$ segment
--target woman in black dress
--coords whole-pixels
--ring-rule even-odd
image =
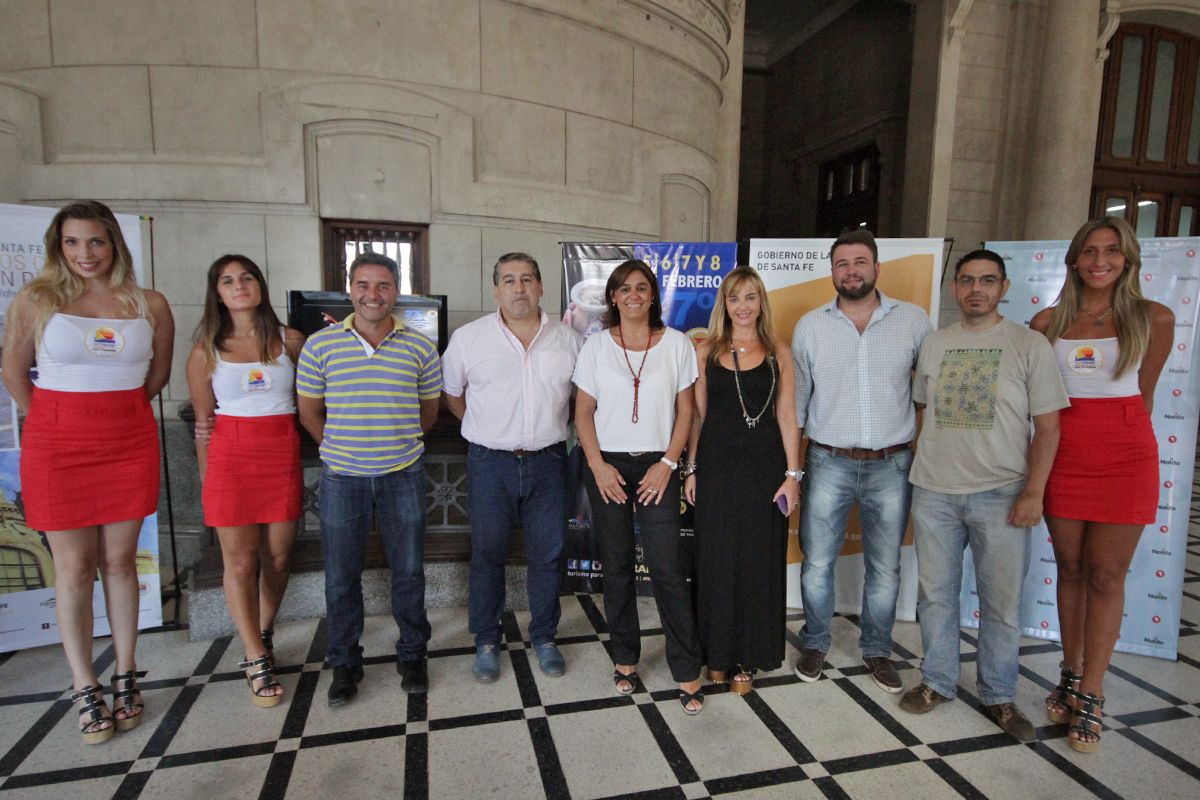
[[[792,357],[789,348],[775,337],[765,288],[755,269],[738,266],[722,283],[710,322],[707,340],[698,348],[699,378],[695,384],[696,417],[691,430],[685,487],[686,496],[695,506],[695,532],[697,547],[697,628],[711,681],[723,682],[732,674],[732,690],[740,695],[751,692],[754,671],[777,669],[785,654],[785,582],[788,517],[797,505],[801,473]]]

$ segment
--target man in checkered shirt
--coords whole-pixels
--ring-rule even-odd
[[[831,642],[831,620],[835,604],[834,569],[844,541],[850,509],[858,502],[865,575],[862,599],[860,648],[875,684],[889,693],[899,693],[904,687],[891,662],[892,636],[900,578],[900,551],[908,522],[912,490],[907,478],[913,461],[912,441],[917,429],[911,390],[912,371],[930,325],[928,315],[916,305],[891,299],[875,288],[880,269],[877,246],[870,231],[859,229],[842,234],[831,247],[832,281],[838,297],[804,316],[796,326],[792,344],[795,366],[797,416],[801,430],[809,439],[802,488],[800,531],[803,553],[801,588],[806,621],[800,633],[803,649],[794,671],[805,683],[819,680]]]

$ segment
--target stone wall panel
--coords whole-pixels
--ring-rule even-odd
[[[479,90],[479,0],[408,0],[402,3],[378,3],[367,0],[257,0],[259,63],[262,67],[360,75]]]
[[[428,144],[379,134],[354,133],[350,134],[323,136],[317,140],[317,174],[320,216],[328,218],[380,220],[426,223],[432,219],[432,194],[431,153]]]
[[[475,154],[478,173],[481,177],[540,182],[562,185],[566,183],[566,112],[559,109],[497,97],[484,96],[480,99],[481,113],[476,123]]]
[[[646,137],[642,131],[636,128],[581,114],[567,113],[567,134],[566,174],[568,187],[617,195],[633,195],[640,161],[636,154],[640,145]]]
[[[152,67],[149,72],[153,114],[155,152],[159,154],[202,156],[212,159],[225,155],[240,157],[261,157],[264,152],[258,92],[273,79],[269,73],[256,70],[180,67]]]
[[[52,66],[51,54],[49,12],[45,0],[0,0],[0,54],[0,71]]]
[[[255,0],[103,0],[49,0],[55,65],[160,64],[248,67],[257,67]]]
[[[62,156],[86,157],[152,153],[153,147],[148,69],[143,66],[85,67],[32,70],[19,73],[22,80],[37,87],[42,97],[43,145],[46,160],[51,162]]]
[[[707,188],[695,181],[685,179],[681,176],[666,176],[663,181],[661,189],[660,226],[660,241],[700,242],[708,240],[710,197]]]
[[[635,55],[634,125],[683,142],[710,154],[714,153],[716,140],[716,124],[720,103],[719,89],[704,78],[675,61],[643,48],[638,48]]]
[[[633,45],[601,30],[546,13],[492,0],[483,0],[481,11],[481,47],[482,91],[594,115],[630,124],[633,114]]]
[[[466,225],[436,224],[429,227],[431,293],[447,295],[449,311],[481,312],[483,295],[492,296],[490,274],[485,279],[481,272],[482,235],[480,228]]]
[[[170,303],[203,306],[206,292],[205,280],[208,268],[215,259],[229,253],[244,255],[264,269],[268,265],[263,216],[254,214],[190,213],[154,213],[154,264],[157,289],[162,292]],[[190,336],[191,332],[180,329],[180,334]],[[279,285],[277,291],[287,288]]]

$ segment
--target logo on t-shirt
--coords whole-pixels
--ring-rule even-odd
[[[1073,349],[1067,356],[1067,365],[1074,373],[1084,375],[1094,373],[1103,366],[1104,357],[1102,351],[1091,345],[1082,345]]]
[[[244,373],[241,379],[241,388],[244,393],[249,393],[264,392],[270,390],[272,383],[272,378],[269,372],[261,369],[251,369]]]
[[[994,426],[999,372],[1003,349],[966,349],[948,350],[944,352],[934,391],[935,422],[940,427],[983,429],[991,430]]]
[[[99,357],[106,357],[118,354],[124,348],[124,338],[120,331],[113,328],[99,327],[86,332],[84,339],[85,348],[92,354]]]

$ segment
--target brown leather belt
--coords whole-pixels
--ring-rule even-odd
[[[894,454],[911,448],[911,442],[904,443],[877,450],[870,450],[862,448],[837,448],[818,442],[810,440],[810,443],[828,451],[834,455],[859,460],[878,460]]]

